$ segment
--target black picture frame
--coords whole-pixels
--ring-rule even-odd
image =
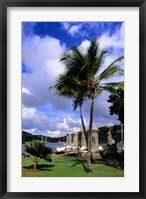
[[[146,86],[146,82],[145,78],[146,72],[146,63],[145,59],[146,51],[146,0],[82,0],[22,0],[1,0],[0,5],[0,198],[35,198],[48,198],[52,199],[63,198],[100,198],[106,199],[107,198],[116,198],[123,199],[121,198],[130,199],[142,199],[146,198],[146,189],[144,189],[145,186],[146,174],[145,170],[146,166],[146,156],[145,137],[146,124],[144,121],[146,117],[146,108],[145,104],[146,98],[146,91],[145,93]],[[140,179],[140,191],[135,193],[134,192],[116,193],[117,192],[103,193],[90,192],[84,193],[69,193],[71,192],[55,193],[51,192],[45,193],[21,193],[7,192],[7,138],[7,116],[8,112],[7,107],[7,70],[8,72],[7,65],[7,7],[45,7],[47,6],[60,7],[97,7],[139,7],[139,13],[140,19],[139,21],[140,27],[139,31],[140,35],[139,41],[140,53],[140,61],[139,65],[140,77],[140,82],[139,92],[140,90],[139,100],[140,104],[139,105],[140,116],[139,121],[139,136],[140,140],[139,147],[140,169],[139,173]]]

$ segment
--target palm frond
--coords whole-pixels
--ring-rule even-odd
[[[115,89],[120,88],[124,90],[124,81],[119,81],[121,82],[114,82],[108,83],[104,83],[100,85],[100,88],[109,92],[114,93]]]
[[[115,65],[116,62],[121,62],[119,61],[123,60],[124,56],[122,56],[118,58],[111,63],[99,76],[100,78],[100,80],[104,80],[109,78],[115,75],[120,74],[118,75],[123,75],[124,74],[124,70],[119,67],[119,65]]]
[[[76,110],[77,108],[80,104],[78,100],[76,99],[74,99],[73,102],[73,110]]]
[[[75,57],[71,57],[73,56],[69,53],[68,54],[66,53],[65,52],[64,57],[63,57],[59,60],[62,61],[66,67],[67,70],[72,70],[70,69],[75,70],[77,67],[77,61],[73,58]]]
[[[112,66],[111,67],[106,69],[100,76],[100,80],[106,80],[116,75],[124,75],[124,70],[119,67],[119,66],[114,65]]]
[[[93,63],[93,66],[96,62],[96,57],[99,51],[99,43],[97,39],[95,38],[93,38],[89,47],[87,51],[88,62],[92,65]]]
[[[124,56],[121,56],[119,57],[112,62],[108,67],[114,66],[113,65],[117,62],[121,62],[124,58]]]
[[[76,47],[73,47],[72,50],[73,57],[78,60],[82,63],[84,64],[85,60],[84,61],[84,56],[80,50]]]
[[[109,51],[105,50],[103,50],[99,52],[96,57],[96,61],[94,66],[93,67],[93,71],[94,75],[98,72],[103,65],[102,65],[104,61],[104,55]]]
[[[50,161],[51,161],[50,155],[52,154],[52,149],[49,147],[45,146],[45,143],[41,142],[43,141],[37,140],[33,140],[30,142],[30,146],[29,146],[26,144],[25,143],[24,148],[25,152],[26,152],[35,157],[44,159]]]
[[[77,47],[73,47],[70,52],[71,53],[65,53],[61,59],[59,60],[62,61],[64,63],[68,72],[68,74],[69,76],[73,74],[72,73],[77,75],[79,71],[80,71],[82,67],[85,63],[84,58],[84,56]]]
[[[74,98],[73,103],[73,110],[76,110],[77,107],[83,104],[83,103],[86,99],[87,98],[80,96],[82,97],[78,97]]]

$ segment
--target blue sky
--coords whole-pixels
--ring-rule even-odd
[[[53,137],[57,137],[74,131],[78,131],[81,129],[81,125],[79,115],[79,110],[73,111],[72,104],[72,100],[67,99],[54,94],[54,90],[49,91],[49,86],[54,85],[56,81],[57,76],[64,71],[64,65],[59,60],[63,52],[69,50],[73,46],[78,46],[85,53],[93,37],[97,37],[100,41],[100,49],[107,48],[109,52],[105,57],[105,60],[102,67],[105,68],[115,59],[120,56],[124,55],[124,23],[120,22],[23,22],[22,25],[22,129],[33,134],[40,134]],[[107,101],[109,93],[103,92],[96,100],[93,127],[97,128],[98,127],[104,126],[111,122],[115,124],[119,124],[119,122],[116,115],[110,116],[108,107],[111,105]],[[90,102],[87,101],[84,105],[83,110],[83,114],[86,126],[88,130]],[[123,80],[123,77],[115,77],[109,81],[119,81]],[[124,68],[124,62],[122,62],[120,67]]]

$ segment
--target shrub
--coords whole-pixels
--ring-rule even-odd
[[[24,149],[27,154],[30,154],[30,156],[34,163],[34,169],[39,169],[39,167],[38,163],[40,159],[45,159],[47,161],[51,162],[52,160],[50,156],[52,153],[52,149],[49,147],[45,146],[45,143],[39,140],[34,140],[30,142],[30,146],[29,147],[26,143],[24,146]]]
[[[124,151],[119,152],[115,151],[111,152],[111,149],[110,151],[108,147],[106,148],[101,151],[99,151],[102,158],[104,164],[117,168],[122,168],[123,170],[124,166]]]

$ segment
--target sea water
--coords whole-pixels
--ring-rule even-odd
[[[58,148],[64,147],[66,143],[64,142],[56,142],[58,143],[50,142],[45,142],[45,145],[53,149],[51,150],[55,153],[57,151],[57,147]],[[22,144],[22,154],[25,153],[24,148],[24,144]],[[29,145],[29,142],[24,143],[28,145]]]
[[[52,148],[53,153],[54,153],[58,150],[56,149],[59,148],[64,147],[66,143],[64,142],[56,142],[58,143],[52,142],[45,142],[45,145],[51,148]],[[107,143],[100,143],[99,146],[106,147],[107,145]],[[121,148],[122,147],[122,143],[117,143],[117,148]],[[24,144],[22,144],[22,154],[25,153],[24,150]],[[29,145],[29,142],[27,142],[25,143]]]

